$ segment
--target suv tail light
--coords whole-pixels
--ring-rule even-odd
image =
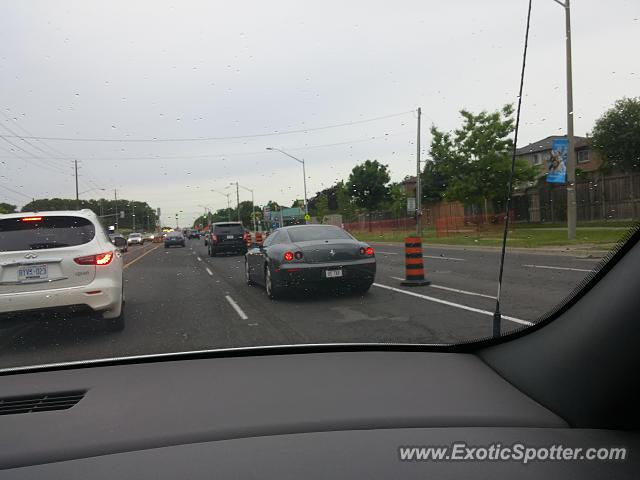
[[[216,235],[211,235],[210,240],[213,242],[217,242],[218,239]]]
[[[101,266],[108,265],[113,260],[114,253],[110,251],[94,255],[85,256],[74,258],[74,262],[80,265],[96,265]]]

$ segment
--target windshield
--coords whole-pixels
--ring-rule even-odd
[[[356,343],[446,345],[476,342],[525,330],[551,315],[580,290],[638,225],[640,208],[640,59],[633,47],[640,44],[640,1],[580,0],[563,9],[556,0],[534,0],[528,28],[528,1],[382,2],[296,2],[288,0],[233,2],[76,2],[23,0],[1,4],[0,16],[0,368],[126,356],[283,345]]]

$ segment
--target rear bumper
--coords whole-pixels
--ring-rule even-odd
[[[63,310],[67,309],[100,312],[115,310],[119,309],[122,293],[122,284],[109,278],[97,279],[85,286],[6,294],[0,294],[0,321],[6,317],[13,317],[17,315],[28,315],[32,313],[38,313]],[[99,291],[99,293],[88,294],[95,291]]]
[[[243,252],[247,250],[247,245],[243,242],[236,242],[232,243],[211,243],[211,247],[217,252]]]
[[[374,282],[376,271],[376,264],[375,259],[371,260],[362,260],[357,262],[342,264],[293,264],[282,266],[279,270],[275,272],[274,279],[277,286],[282,287],[293,287],[306,285],[311,286],[353,285]],[[327,270],[342,270],[342,277],[327,278],[326,274]]]
[[[176,246],[185,246],[185,241],[173,241],[169,242],[165,241],[164,243],[165,247]]]

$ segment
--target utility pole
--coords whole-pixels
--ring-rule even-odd
[[[417,138],[416,143],[417,147],[416,156],[417,165],[416,180],[416,232],[418,236],[422,236],[422,203],[421,194],[422,196],[421,187],[421,162],[420,158],[421,148],[421,108],[418,106],[417,113]]]
[[[77,160],[74,160],[75,174],[75,182],[76,202],[76,210],[79,210],[79,199],[78,180],[78,169]]]
[[[576,237],[577,209],[577,205],[575,185],[576,179],[575,175],[576,163],[575,149],[574,128],[573,92],[572,81],[572,63],[571,40],[570,0],[564,0],[566,27],[566,64],[567,86],[567,135],[568,139],[567,174],[567,217],[568,239],[573,241]]]
[[[117,232],[118,228],[118,220],[119,216],[117,198],[117,189],[114,189],[115,207],[115,229]]]
[[[135,209],[135,205],[132,205],[132,222],[133,226],[132,228],[135,233],[136,230],[136,226],[135,219],[136,221]]]
[[[566,177],[567,185],[566,189],[567,193],[567,231],[569,240],[574,240],[576,236],[577,210],[577,205],[575,185],[576,179],[575,173],[576,163],[574,129],[573,89],[572,84],[572,63],[571,38],[570,0],[553,0],[563,7],[565,12],[566,65],[567,101],[567,154]]]
[[[239,192],[239,183],[237,182],[235,182],[236,187],[237,203],[237,220],[240,221],[241,221],[240,209]]]

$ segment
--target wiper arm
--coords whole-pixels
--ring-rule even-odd
[[[43,243],[38,243],[30,244],[30,249],[44,249],[51,248],[66,247],[70,246],[68,244],[55,242],[41,242]]]

